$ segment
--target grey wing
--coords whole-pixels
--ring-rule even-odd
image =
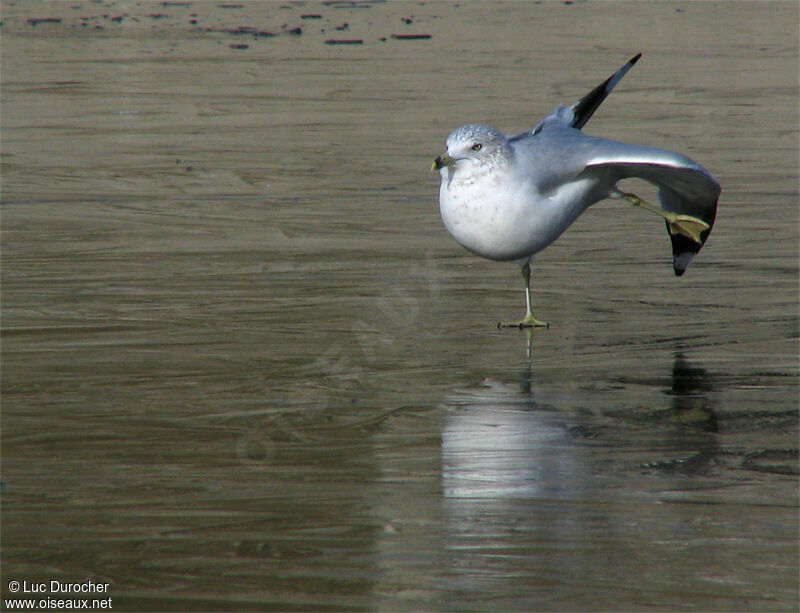
[[[584,173],[608,188],[611,196],[617,182],[627,178],[639,178],[658,186],[658,199],[662,210],[699,218],[709,225],[701,234],[699,243],[679,234],[670,234],[673,251],[673,263],[676,276],[682,275],[693,258],[705,243],[712,229],[716,216],[717,204],[721,189],[717,181],[702,167],[684,155],[670,151],[621,143],[605,139],[587,137],[592,153],[588,158]]]
[[[578,130],[569,127],[557,121],[546,122],[543,129],[535,133],[522,133],[509,138],[508,142],[514,154],[517,166],[534,184],[540,193],[546,194],[574,180],[587,170],[587,165],[595,154],[595,146],[609,141],[587,136]]]

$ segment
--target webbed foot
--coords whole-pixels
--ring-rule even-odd
[[[640,198],[634,194],[626,192],[616,191],[611,195],[614,197],[621,197],[628,201],[632,205],[637,206],[661,216],[666,220],[670,234],[674,235],[679,234],[684,236],[698,243],[702,243],[700,235],[710,227],[708,223],[694,216],[666,211]]]
[[[550,326],[548,322],[541,321],[537,319],[529,312],[522,320],[515,322],[502,322],[498,323],[498,328],[517,328],[521,329],[526,328],[536,328],[538,327],[549,328]]]
[[[674,235],[679,234],[683,235],[697,243],[701,243],[701,233],[709,228],[709,224],[698,218],[689,215],[668,213],[664,215],[668,225],[669,232]]]

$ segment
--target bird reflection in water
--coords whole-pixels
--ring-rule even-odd
[[[591,475],[586,465],[582,448],[576,444],[562,412],[536,400],[531,372],[530,353],[532,330],[527,328],[527,359],[518,385],[486,378],[480,386],[455,393],[450,397],[442,435],[443,483],[446,498],[553,498],[578,497],[584,492]]]
[[[677,353],[674,360],[672,375],[672,388],[668,393],[672,399],[672,420],[677,423],[709,432],[718,432],[719,428],[716,414],[714,413],[708,393],[713,390],[710,376],[705,369],[693,366],[681,353]]]
[[[708,435],[719,431],[717,418],[713,409],[712,376],[703,368],[695,366],[680,352],[674,356],[669,384],[665,387],[663,378],[623,382],[662,390],[670,399],[669,406],[646,410],[629,408],[603,412],[604,417],[610,417],[620,425],[619,429],[609,428],[607,419],[597,421],[584,411],[568,410],[585,404],[580,398],[558,397],[543,402],[537,397],[529,353],[517,385],[486,379],[480,386],[451,395],[442,437],[442,452],[445,495],[449,497],[575,499],[596,487],[597,473],[592,461],[592,449],[586,443],[596,430],[615,440],[614,446],[640,446],[642,437],[653,440],[655,458],[644,466],[655,470],[703,472],[713,466],[717,450],[716,440]],[[665,459],[662,453],[668,448],[682,456]],[[636,433],[627,431],[626,425],[636,425]],[[532,332],[528,331],[528,353]],[[670,424],[678,427],[662,430]],[[596,399],[587,399],[591,405]]]

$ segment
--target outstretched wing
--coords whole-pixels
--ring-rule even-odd
[[[671,151],[625,144],[605,139],[591,138],[593,154],[587,163],[584,172],[612,190],[618,181],[628,178],[637,178],[645,180],[657,186],[659,203],[662,210],[682,215],[687,215],[698,218],[708,224],[708,228],[701,233],[699,243],[681,234],[670,234],[673,251],[674,273],[679,276],[683,274],[691,261],[705,243],[713,227],[721,188],[715,179],[702,167],[687,157]]]
[[[700,233],[700,243],[680,233],[670,233],[673,251],[674,274],[681,276],[693,258],[700,250],[709,236],[715,220],[720,187],[716,180],[703,168],[687,157],[670,151],[621,143],[611,140],[586,136],[580,131],[616,85],[642,55],[637,54],[610,77],[570,107],[559,106],[532,130],[509,137],[507,141],[540,192],[544,193],[580,178],[590,178],[593,185],[591,196],[585,197],[588,204],[617,193],[616,184],[625,178],[637,178],[645,180],[657,186],[660,206],[663,211],[699,218],[709,226]]]

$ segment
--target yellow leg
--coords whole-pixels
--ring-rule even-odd
[[[502,322],[498,323],[498,328],[523,328],[542,327],[549,328],[549,323],[536,319],[532,313],[530,294],[530,266],[527,262],[522,268],[522,274],[525,281],[526,311],[526,315],[522,320],[515,322]]]
[[[634,194],[620,191],[617,191],[614,196],[623,198],[633,205],[644,209],[663,217],[667,221],[669,232],[674,235],[679,234],[685,236],[698,243],[701,243],[700,234],[709,228],[709,224],[698,218],[693,216],[681,214],[665,211],[654,205],[643,200]]]

